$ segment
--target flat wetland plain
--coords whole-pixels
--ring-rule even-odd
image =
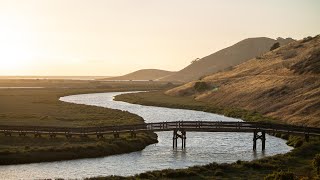
[[[172,84],[155,82],[115,82],[93,81],[59,80],[0,80],[0,87],[43,87],[41,88],[0,88],[0,125],[26,125],[49,126],[79,127],[90,126],[101,126],[142,123],[144,119],[128,112],[93,106],[73,104],[59,101],[60,97],[68,95],[90,93],[107,92],[161,90],[144,93],[128,94],[117,96],[116,100],[126,101],[131,103],[187,109],[191,109],[221,114],[233,117],[241,118],[248,121],[275,121],[277,120],[264,117],[256,112],[251,112],[239,109],[215,107],[206,103],[196,101],[191,97],[172,97],[164,94],[163,89],[171,88]],[[129,177],[119,177],[115,176],[96,178],[91,179],[177,179],[262,179],[267,176],[272,179],[277,176],[301,178],[317,178],[316,171],[312,166],[312,160],[316,154],[320,152],[320,138],[311,138],[309,142],[304,142],[303,138],[290,136],[283,134],[276,135],[289,140],[288,144],[296,147],[293,151],[283,155],[278,155],[249,162],[240,161],[230,164],[218,164],[214,163],[203,166],[197,166],[184,169],[172,170],[152,171]],[[136,139],[127,134],[122,134],[116,139],[112,136],[106,136],[102,139],[98,139],[94,136],[86,138],[75,137],[68,139],[63,136],[58,136],[54,138],[50,138],[45,135],[36,138],[29,134],[25,137],[20,137],[16,134],[11,137],[0,134],[0,164],[14,164],[72,159],[96,157],[142,150],[148,145],[158,141],[155,133],[139,133]]]
[[[118,91],[152,90],[166,88],[167,83],[145,82],[114,82],[92,81],[56,80],[32,80],[0,80],[0,87],[43,87],[41,88],[4,88],[0,89],[0,125],[16,125],[39,126],[85,127],[86,126],[101,126],[143,123],[143,119],[136,115],[124,111],[92,106],[73,104],[59,101],[60,97],[68,95],[90,93]],[[157,142],[155,133],[138,133],[137,138],[133,138],[128,134],[121,134],[120,138],[114,139],[113,136],[106,136],[102,139],[98,139],[94,136],[86,138],[75,137],[68,139],[62,135],[55,138],[51,138],[46,135],[36,138],[30,134],[25,137],[20,137],[16,134],[10,137],[0,133],[0,164],[11,164],[39,162],[83,158],[96,157],[142,150],[145,146]]]

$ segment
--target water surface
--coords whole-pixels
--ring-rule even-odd
[[[187,147],[184,151],[180,148],[177,150],[172,150],[172,132],[157,132],[159,143],[148,146],[143,151],[98,158],[74,160],[44,163],[38,163],[19,165],[0,166],[0,178],[7,179],[23,179],[46,178],[81,178],[97,176],[118,175],[126,176],[152,170],[159,170],[169,168],[185,168],[190,166],[207,164],[212,162],[223,163],[231,163],[240,160],[244,160],[248,161],[267,156],[289,152],[292,148],[286,145],[284,140],[268,135],[266,137],[266,149],[264,153],[261,152],[261,145],[259,140],[256,153],[252,149],[252,145],[253,133],[226,133],[216,132],[212,133],[191,132],[187,132]],[[138,115],[144,118],[146,122],[181,121],[187,120],[212,121],[240,121],[242,120],[204,112],[190,110],[174,109],[131,104],[117,101],[113,101],[113,97],[123,93],[115,92],[109,93],[101,93],[77,95],[62,97],[60,100],[67,102],[105,107],[116,109],[125,110]],[[182,141],[178,141],[179,148]]]

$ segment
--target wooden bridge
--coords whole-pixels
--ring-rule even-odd
[[[173,148],[177,148],[178,140],[180,137],[182,144],[182,148],[186,148],[186,132],[236,132],[253,133],[253,149],[256,150],[256,142],[259,138],[262,142],[262,150],[265,150],[266,133],[272,134],[281,133],[304,136],[306,141],[308,141],[310,136],[320,136],[320,128],[301,126],[268,123],[252,122],[225,122],[203,121],[177,121],[173,122],[164,122],[150,123],[131,125],[112,126],[96,127],[81,127],[71,128],[67,127],[37,126],[10,126],[0,125],[0,133],[2,133],[6,136],[11,136],[14,134],[21,136],[26,136],[27,134],[31,134],[35,137],[40,137],[43,135],[47,135],[52,138],[54,138],[58,135],[62,135],[68,138],[72,138],[73,136],[86,137],[90,135],[94,135],[98,138],[103,138],[107,134],[113,134],[115,138],[119,138],[121,133],[131,133],[131,137],[136,137],[136,133],[140,132],[155,131],[173,131]]]

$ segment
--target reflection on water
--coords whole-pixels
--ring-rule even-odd
[[[262,157],[289,152],[292,148],[286,145],[284,140],[267,135],[266,147],[266,151],[262,153],[260,141],[257,141],[257,152],[252,151],[252,141],[253,135],[250,133],[230,133],[218,132],[212,133],[204,132],[187,132],[186,150],[179,148],[176,150],[172,150],[172,132],[157,132],[159,143],[148,146],[143,151],[98,158],[44,163],[38,163],[22,165],[0,166],[0,177],[7,179],[15,179],[52,178],[81,178],[97,176],[118,175],[132,175],[143,172],[153,170],[159,170],[169,168],[184,168],[190,166],[207,164],[212,162],[223,163],[230,163],[239,160],[251,160]],[[230,118],[214,114],[196,111],[145,106],[113,101],[113,96],[117,95],[122,93],[99,93],[95,94],[89,94],[69,96],[60,98],[62,101],[99,106],[129,111],[143,117],[148,122],[177,121],[189,120],[210,121],[241,121],[238,119]],[[178,141],[178,147],[181,147],[181,141]]]

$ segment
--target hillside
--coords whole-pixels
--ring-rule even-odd
[[[167,95],[176,96],[192,96],[199,101],[208,102],[221,107],[235,107],[259,112],[267,116],[272,117],[290,123],[304,125],[310,125],[320,127],[320,35],[313,38],[306,38],[302,40],[291,43],[257,57],[249,60],[239,65],[228,71],[216,73],[206,77],[200,81],[194,81],[170,90],[166,92]]]
[[[160,79],[166,81],[181,81],[186,82],[199,79],[203,76],[227,69],[239,64],[245,61],[267,52],[274,43],[279,42],[282,46],[290,42],[295,41],[290,38],[284,39],[282,38],[274,39],[263,37],[257,38],[249,38],[241,41],[231,46],[214,53],[199,60],[191,64],[185,68],[172,75]]]
[[[174,72],[167,71],[163,70],[153,69],[142,69],[144,70],[139,70],[122,76],[107,78],[103,80],[157,80],[164,77],[168,76],[174,73]]]

